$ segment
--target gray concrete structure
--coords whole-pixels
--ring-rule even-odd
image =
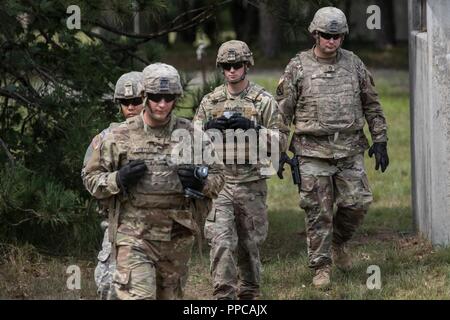
[[[411,141],[412,163],[412,194],[415,223],[416,230],[432,241],[433,244],[444,245],[450,245],[450,0],[409,0],[409,21],[411,108],[412,137]]]

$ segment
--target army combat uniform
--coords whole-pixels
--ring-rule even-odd
[[[205,226],[205,236],[208,240],[211,247],[210,256],[214,290],[214,297],[218,299],[235,299],[236,295],[241,299],[253,299],[259,296],[259,290],[261,266],[259,251],[260,246],[266,238],[268,229],[267,207],[266,203],[267,193],[266,175],[261,174],[261,164],[236,164],[235,158],[233,164],[228,163],[227,153],[223,151],[226,185],[214,202],[214,208],[207,218]],[[248,86],[240,95],[236,96],[229,93],[225,85],[221,85],[212,92],[204,97],[193,120],[196,125],[201,125],[211,119],[220,117],[226,112],[236,112],[253,121],[259,126],[269,130],[280,130],[278,143],[286,145],[288,130],[283,122],[274,98],[261,87],[250,82]]]
[[[94,277],[98,290],[99,295],[102,300],[106,299],[110,291],[112,280],[112,276],[115,270],[115,265],[110,261],[111,247],[111,243],[108,236],[108,228],[105,228],[102,244],[102,248],[97,256],[98,262],[94,272]],[[94,150],[98,149],[104,137],[111,132],[112,128],[116,127],[121,123],[111,123],[110,126],[94,137],[89,146],[85,154],[81,176],[83,180],[86,174],[85,170],[86,166],[93,154]],[[99,201],[99,207],[98,209],[101,215],[107,217],[108,201]]]
[[[276,99],[287,124],[293,123],[295,130],[289,149],[299,158],[301,177],[300,206],[306,213],[306,224],[309,265],[315,269],[331,264],[331,245],[341,245],[350,239],[357,227],[362,221],[372,199],[372,195],[364,168],[364,151],[370,147],[362,129],[367,121],[373,142],[387,142],[387,130],[386,121],[375,90],[372,76],[359,58],[352,52],[339,48],[336,56],[330,59],[322,59],[315,56],[314,48],[297,54],[288,64],[278,86]],[[336,202],[337,212],[333,219],[333,206]]]
[[[161,128],[151,128],[145,124],[142,115],[134,116],[112,130],[104,139],[98,151],[94,153],[86,167],[85,185],[95,197],[102,199],[114,196],[117,198],[116,205],[120,214],[115,244],[117,248],[117,268],[113,278],[116,294],[119,299],[168,299],[181,298],[195,232],[198,228],[195,223],[191,208],[191,200],[185,197],[179,179],[171,161],[171,153],[177,144],[172,138],[173,130],[180,129],[193,130],[190,122],[172,115],[168,124]],[[147,167],[146,175],[126,193],[121,193],[116,181],[117,170],[128,162],[137,159],[144,159]],[[210,169],[210,174],[203,192],[208,197],[215,198],[223,185],[223,173],[214,164]],[[213,148],[212,142],[204,148]]]
[[[200,199],[192,199],[185,196],[186,186],[190,179],[188,174],[194,174],[195,167],[192,163],[193,159],[180,158],[180,149],[190,154],[195,152],[195,141],[186,147],[185,138],[195,137],[193,127],[188,120],[175,117],[172,113],[176,98],[183,93],[179,74],[175,68],[166,64],[156,63],[148,66],[143,70],[145,97],[141,114],[130,118],[110,132],[103,140],[99,148],[95,150],[86,167],[85,185],[92,195],[99,199],[114,198],[114,207],[109,210],[109,239],[112,243],[112,257],[116,263],[116,268],[113,278],[115,296],[120,299],[170,299],[181,298],[187,277],[188,262],[190,258],[194,234],[198,229],[194,219],[194,214],[200,203],[217,196],[224,183],[222,169],[217,161],[209,165],[209,174],[190,186],[206,198]],[[160,94],[165,103],[160,105],[166,107],[169,100],[171,109],[165,119],[155,120],[151,106]],[[200,149],[213,157],[215,153],[211,141],[200,139]],[[147,125],[144,119],[154,123],[153,127]],[[180,132],[184,138],[179,141]]]
[[[104,300],[112,296],[114,290],[111,290],[112,276],[115,271],[115,262],[110,260],[111,250],[111,243],[108,235],[109,231],[106,226],[102,243],[102,248],[97,256],[98,262],[94,272],[94,278],[98,289],[99,297]],[[116,83],[114,93],[114,102],[119,103],[120,112],[122,112],[122,107],[119,101],[122,99],[126,101],[130,99],[142,98],[143,88],[143,73],[134,71],[122,75]],[[83,180],[86,174],[85,169],[94,151],[98,149],[103,139],[113,128],[117,127],[120,123],[111,123],[107,128],[93,138],[85,154],[81,176]],[[98,201],[98,209],[101,216],[108,217],[108,208],[110,204],[108,200]],[[123,116],[130,117],[126,112]],[[105,220],[102,225],[104,225]]]

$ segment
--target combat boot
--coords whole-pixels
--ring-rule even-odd
[[[334,244],[332,246],[332,258],[333,262],[340,270],[345,271],[349,271],[352,267],[352,263],[351,258],[349,254],[345,245],[345,244],[338,245]]]
[[[315,275],[313,278],[313,284],[316,288],[321,289],[328,289],[331,283],[330,279],[331,275],[331,266],[329,265],[325,265],[315,270]]]

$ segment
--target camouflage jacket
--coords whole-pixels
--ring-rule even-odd
[[[93,153],[94,149],[97,149],[101,143],[104,137],[110,132],[112,128],[116,127],[121,123],[111,123],[109,127],[103,130],[93,138],[87,149],[84,157],[82,170],[81,173],[81,177],[84,182],[84,176],[86,175],[85,168]],[[109,205],[108,201],[102,200],[98,200],[98,210],[99,214],[103,216],[107,216],[108,205]]]
[[[222,116],[225,111],[238,111],[245,117],[251,119],[259,128],[267,130],[267,149],[270,150],[271,141],[276,141],[272,134],[278,131],[278,138],[279,150],[281,151],[287,148],[287,142],[289,130],[284,123],[276,102],[272,95],[263,88],[256,84],[249,82],[248,86],[239,96],[234,96],[229,93],[225,85],[221,85],[205,96],[202,100],[193,120],[194,124],[200,128],[209,120]],[[227,182],[237,183],[240,182],[247,182],[267,178],[261,169],[270,165],[270,163],[246,164],[236,164],[236,160],[232,165],[227,161],[223,161],[225,164],[225,174]],[[219,153],[220,147],[216,145],[216,149]],[[237,150],[241,147],[237,145]]]
[[[377,94],[372,76],[360,59],[350,51],[339,49],[334,63],[329,64],[323,63],[316,57],[312,48],[296,55],[288,64],[277,88],[276,98],[287,125],[294,124],[295,130],[289,149],[298,155],[322,158],[333,158],[337,159],[354,155],[367,149],[369,145],[363,130],[364,123],[367,121],[373,142],[382,142],[387,141],[387,125]]]
[[[161,128],[151,128],[145,124],[142,112],[140,115],[130,118],[106,134],[99,146],[95,148],[85,168],[84,185],[91,194],[98,199],[107,199],[116,196],[120,203],[119,223],[118,232],[131,236],[151,240],[169,241],[171,237],[171,232],[174,221],[194,231],[198,230],[192,213],[192,202],[184,196],[184,192],[177,174],[177,166],[172,157],[174,149],[186,144],[185,138],[194,138],[194,128],[188,120],[172,116],[168,124]],[[119,169],[130,161],[139,159],[144,160],[148,169],[138,183],[126,192],[122,192],[116,182],[116,177]],[[218,162],[209,165],[209,174],[203,192],[208,198],[216,198],[224,183],[223,166]],[[214,155],[213,143],[206,140],[201,140],[201,149],[205,152]],[[176,129],[183,129],[183,140],[179,141],[175,136]],[[189,144],[188,148],[193,152],[194,144]]]

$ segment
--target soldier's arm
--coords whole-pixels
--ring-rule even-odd
[[[290,126],[292,122],[295,115],[295,107],[297,103],[298,97],[298,92],[299,88],[298,83],[300,77],[301,71],[301,65],[295,58],[290,61],[285,70],[284,73],[280,79],[277,87],[276,94],[275,98],[278,103],[279,109],[284,119],[286,125]]]
[[[119,159],[117,145],[112,141],[108,139],[104,139],[101,143],[99,147],[93,149],[91,156],[85,167],[85,174],[83,178],[83,183],[87,190],[97,199],[104,199],[119,193],[120,189],[116,182],[117,170]]]
[[[204,97],[200,103],[199,107],[197,109],[195,114],[193,118],[193,122],[194,126],[195,127],[201,130],[202,130],[203,126],[207,119],[207,116],[206,111],[204,106],[206,102],[207,97]]]
[[[209,170],[208,179],[207,177],[206,183],[202,192],[208,197],[213,199],[217,197],[219,193],[222,189],[225,183],[225,179],[224,172],[225,168],[223,164],[215,150],[214,145],[207,134],[203,134],[202,147],[203,155],[208,155],[208,158],[203,157],[204,164],[208,164]]]
[[[375,87],[373,77],[362,61],[358,57],[357,62],[357,69],[359,78],[361,94],[360,94],[363,110],[373,142],[383,142],[387,141],[387,126],[385,117]]]
[[[83,180],[84,182],[84,178],[86,174],[85,169],[88,162],[92,155],[94,148],[94,146],[93,145],[95,140],[97,139],[98,135],[94,137],[94,138],[89,145],[86,151],[83,162],[83,166],[81,172],[81,177]]]

